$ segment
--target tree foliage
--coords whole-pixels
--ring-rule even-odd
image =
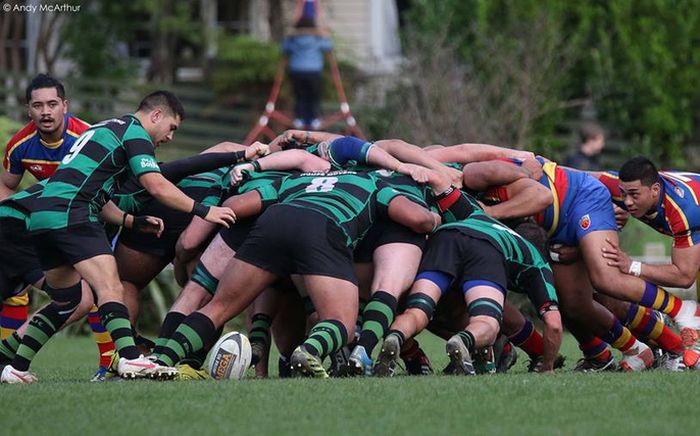
[[[700,18],[693,0],[626,0],[575,2],[559,0],[447,0],[441,1],[415,0],[405,20],[410,24],[404,36],[404,47],[408,60],[400,86],[392,93],[397,100],[409,101],[406,110],[414,112],[404,117],[398,110],[389,111],[389,131],[418,134],[428,128],[437,136],[449,136],[450,141],[497,140],[504,144],[526,145],[545,152],[557,151],[557,132],[564,120],[577,115],[570,110],[586,103],[594,105],[600,122],[612,127],[621,137],[632,144],[629,152],[644,152],[666,160],[678,159],[682,146],[698,139],[697,123],[700,104],[700,77],[697,73],[700,60]],[[442,122],[432,125],[430,119]]]

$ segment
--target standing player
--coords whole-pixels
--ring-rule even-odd
[[[661,233],[673,237],[673,246],[671,254],[671,264],[654,265],[631,260],[613,239],[608,240],[608,246],[603,248],[603,254],[609,265],[617,267],[622,273],[641,278],[647,283],[641,304],[647,306],[663,303],[655,292],[658,286],[688,288],[695,282],[700,264],[700,174],[680,172],[660,172],[650,160],[639,155],[625,162],[620,169],[619,178],[613,173],[596,173],[600,181],[607,187],[616,203],[627,210],[631,215]],[[697,327],[681,328],[681,337],[686,348],[683,361],[688,368],[700,366],[700,346],[698,346],[698,332]],[[671,300],[676,297],[665,297]]]
[[[32,120],[9,140],[5,150],[2,170],[0,174],[0,201],[13,194],[19,185],[26,170],[39,181],[51,177],[61,160],[81,134],[90,127],[87,123],[68,113],[68,100],[66,99],[64,86],[57,80],[48,74],[39,74],[31,81],[26,89],[27,113]],[[0,338],[5,339],[27,320],[29,296],[26,291],[3,301],[2,310],[0,314]],[[100,355],[100,367],[106,367],[109,363],[111,353],[114,349],[114,344],[100,323],[96,308],[95,306],[89,315],[90,326],[93,331]]]
[[[12,363],[4,368],[1,378],[4,383],[30,383],[36,380],[28,371],[32,358],[43,345],[64,323],[80,302],[80,278],[86,279],[97,295],[100,317],[114,341],[120,356],[118,371],[123,377],[170,376],[175,374],[175,370],[155,363],[139,354],[134,342],[127,309],[123,303],[123,288],[118,277],[116,263],[103,228],[98,222],[97,215],[105,198],[113,189],[118,178],[131,172],[155,198],[174,209],[188,211],[217,223],[227,225],[236,218],[230,209],[203,206],[185,195],[161,175],[154,154],[154,147],[172,140],[175,131],[184,117],[184,110],[176,96],[166,91],[157,91],[144,98],[135,114],[105,121],[87,130],[71,148],[39,197],[28,202],[27,207],[31,212],[30,229],[46,278],[45,288],[53,302],[42,309],[29,326]]]

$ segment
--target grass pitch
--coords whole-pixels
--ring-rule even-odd
[[[512,374],[474,377],[395,377],[391,379],[267,380],[250,379],[239,382],[174,382],[128,381],[96,384],[87,382],[96,366],[96,348],[90,338],[61,336],[53,340],[38,356],[33,367],[41,382],[31,386],[0,385],[0,426],[3,435],[50,434],[194,434],[198,435],[235,434],[426,434],[663,434],[693,431],[698,425],[696,396],[700,389],[700,372],[670,373],[652,371],[639,374],[575,374],[570,371],[578,354],[571,339],[567,340],[563,352],[568,355],[568,367],[560,373],[548,376],[525,373],[526,364],[524,354]],[[442,342],[425,335],[419,338],[438,370],[447,363]]]

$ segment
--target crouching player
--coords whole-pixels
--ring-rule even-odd
[[[425,328],[432,317],[437,301],[452,286],[457,286],[462,290],[470,317],[466,328],[448,340],[446,348],[451,361],[459,372],[468,375],[475,374],[471,356],[478,349],[492,345],[497,337],[502,319],[506,289],[527,293],[544,322],[545,350],[540,372],[552,372],[562,338],[562,327],[551,269],[535,247],[515,232],[483,213],[477,204],[456,188],[450,188],[437,198],[444,222],[430,238],[415,282],[410,293],[406,311],[395,320],[384,343],[375,372],[379,374],[389,374],[394,365],[404,338],[413,336]]]

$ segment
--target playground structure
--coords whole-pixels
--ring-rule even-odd
[[[269,123],[274,120],[282,129],[293,128],[293,119],[277,107],[277,101],[285,78],[288,60],[284,58],[279,63],[272,88],[263,112],[244,140],[244,144],[248,145],[259,139],[273,140],[281,132],[276,132]],[[326,55],[329,65],[334,86],[339,104],[338,110],[329,114],[323,114],[320,119],[320,125],[318,130],[326,130],[340,122],[345,122],[344,133],[362,138],[366,138],[351,111],[344,89],[337,61],[333,51],[329,51]],[[321,18],[318,0],[298,0],[294,16],[296,21],[302,14],[311,14]]]

